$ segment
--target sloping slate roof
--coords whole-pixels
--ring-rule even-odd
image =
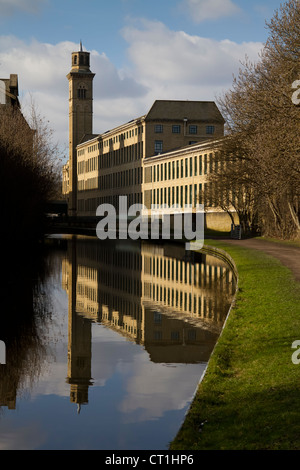
[[[190,120],[209,122],[214,122],[225,123],[224,119],[214,101],[184,101],[162,100],[156,100],[147,115],[146,120],[159,120],[161,119],[182,120],[187,117]]]

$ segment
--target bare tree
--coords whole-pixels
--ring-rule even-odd
[[[300,3],[295,0],[290,0],[281,6],[280,10],[276,11],[273,18],[268,26],[270,34],[257,63],[251,63],[246,59],[237,77],[234,78],[232,89],[219,99],[219,105],[228,125],[228,138],[224,140],[222,152],[225,160],[225,175],[221,176],[223,189],[234,195],[240,189],[245,197],[239,200],[243,201],[246,217],[249,221],[257,219],[263,232],[283,237],[299,235],[300,223],[299,201],[300,197],[300,108],[292,103],[292,84],[300,75]],[[210,182],[216,182],[216,175],[211,175]],[[241,211],[236,208],[239,216]]]
[[[45,227],[45,219],[44,215],[45,203],[53,196],[59,168],[57,164],[58,158],[57,148],[51,142],[48,125],[32,108],[32,122],[28,123],[19,108],[8,105],[0,105],[0,173],[3,181],[0,187],[2,206],[1,216],[3,221],[1,236],[7,240],[24,239],[35,239],[43,235]]]

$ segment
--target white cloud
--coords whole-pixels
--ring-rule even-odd
[[[47,0],[25,0],[27,1],[21,0],[0,0],[0,16],[10,16],[17,12],[23,11],[29,13],[37,13],[40,9],[42,7],[46,4]]]
[[[228,16],[232,16],[240,11],[239,7],[231,0],[182,0],[181,8],[188,12],[195,22],[199,23],[208,20],[213,20]]]
[[[51,127],[55,132],[55,138],[63,145],[68,145],[68,81],[66,77],[71,67],[71,53],[78,50],[79,45],[71,42],[62,42],[55,45],[43,43],[34,40],[29,43],[20,40],[14,36],[0,36],[0,50],[1,78],[8,78],[11,73],[18,74],[20,99],[25,115],[27,111],[29,103],[32,98],[39,111],[49,122]],[[119,100],[126,103],[127,116],[131,116],[129,103],[134,101],[134,97],[142,97],[146,92],[145,87],[137,83],[135,79],[125,73],[120,73],[104,54],[96,51],[91,51],[91,70],[96,73],[94,85],[95,132],[104,132],[108,126],[113,127],[119,124],[118,110],[114,104]],[[114,119],[111,112],[112,106],[114,110]],[[101,110],[101,115],[95,115]]]
[[[232,74],[237,72],[240,65],[240,61],[244,59],[246,55],[252,60],[256,60],[263,44],[251,42],[239,44],[226,39],[219,41],[198,36],[192,36],[182,31],[173,31],[167,28],[164,24],[157,22],[139,21],[139,27],[131,25],[124,29],[123,34],[129,45],[128,54],[133,68],[132,72],[139,83],[150,89],[152,98],[157,99],[173,99],[210,100],[232,85]]]
[[[190,35],[182,31],[172,31],[162,23],[139,20],[138,26],[135,22],[128,24],[122,33],[128,44],[127,53],[127,67],[120,71],[102,51],[91,50],[91,69],[96,75],[94,81],[94,133],[101,133],[146,113],[156,99],[213,100],[232,85],[232,74],[237,72],[241,61],[247,56],[254,61],[262,47],[260,43],[245,43],[239,44],[226,39],[219,41]],[[49,122],[50,126],[55,132],[54,139],[67,148],[68,144],[68,81],[66,77],[71,67],[71,52],[78,50],[78,44],[66,41],[54,45],[39,42],[35,40],[27,43],[13,36],[0,36],[0,50],[1,78],[6,78],[13,73],[18,74],[20,98],[25,109],[31,95],[39,111]]]

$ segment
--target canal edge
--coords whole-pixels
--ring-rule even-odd
[[[182,423],[174,439],[179,433],[190,411],[192,405],[196,397],[199,388],[204,379],[210,363],[211,359],[215,352],[215,350],[222,335],[232,310],[235,304],[236,299],[239,288],[239,275],[238,270],[236,264],[234,260],[225,250],[208,245],[204,245],[199,252],[200,253],[208,254],[222,260],[227,263],[232,270],[236,279],[236,289],[230,306],[223,325],[219,336],[204,370],[200,378],[190,402],[189,406],[185,413]]]

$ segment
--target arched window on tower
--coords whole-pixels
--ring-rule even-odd
[[[78,99],[86,99],[86,93],[87,89],[86,91],[85,85],[80,85],[78,88],[77,93]]]

